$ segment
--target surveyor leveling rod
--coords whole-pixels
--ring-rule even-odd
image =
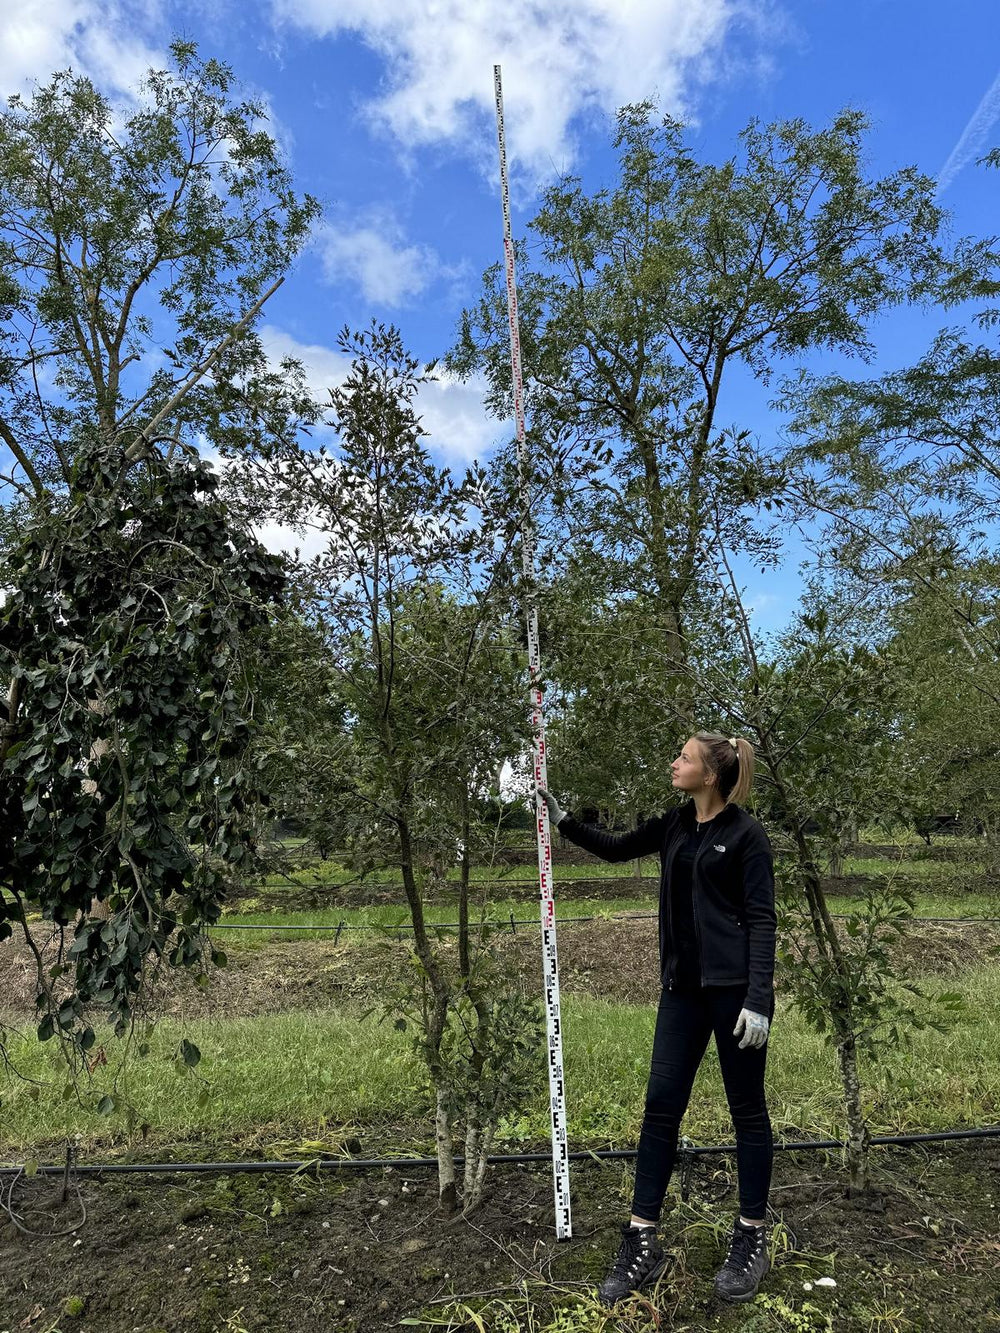
[[[547,786],[546,757],[537,609],[532,594],[535,578],[534,537],[529,488],[529,469],[525,432],[523,385],[517,310],[514,251],[512,243],[500,65],[494,65],[494,76],[504,233],[504,246],[521,508],[522,563],[525,586],[529,593],[526,609],[533,739],[533,766],[536,785]],[[547,804],[536,794],[536,817],[546,1021],[556,1230],[559,1241],[572,1236],[556,933],[552,878],[551,838]]]

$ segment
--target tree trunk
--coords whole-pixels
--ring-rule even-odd
[[[459,900],[458,908],[459,922],[459,947],[460,975],[467,980],[470,970],[468,904],[471,862],[470,849],[470,805],[468,780],[463,783],[462,794],[462,857],[460,871]]]
[[[850,1173],[849,1194],[862,1192],[868,1189],[868,1155],[869,1135],[862,1110],[860,1082],[857,1068],[855,1027],[850,1002],[849,967],[827,905],[818,870],[800,823],[796,820],[794,824],[794,839],[810,914],[810,924],[815,944],[827,968],[837,980],[838,995],[833,1004],[832,1023],[838,1039],[837,1050],[848,1128],[848,1158]],[[790,811],[794,807],[780,779],[779,770],[765,742],[760,746],[767,759],[783,808]]]
[[[467,1096],[465,1106],[466,1122],[464,1176],[463,1183],[463,1212],[470,1211],[473,1185],[477,1175],[480,1150],[480,1108],[474,1092]]]
[[[446,1095],[442,1087],[437,1087],[436,1094],[435,1133],[438,1165],[439,1191],[439,1204],[442,1212],[449,1217],[456,1213],[458,1206],[454,1156],[452,1143],[450,1119],[446,1103]]]
[[[496,1125],[491,1121],[480,1132],[474,1168],[470,1175],[468,1157],[466,1165],[466,1181],[464,1195],[463,1215],[467,1215],[479,1206],[483,1195],[489,1155],[493,1145]]]
[[[848,1137],[849,1195],[863,1194],[869,1190],[869,1166],[868,1151],[870,1135],[862,1109],[860,1083],[857,1067],[857,1054],[853,1036],[846,1035],[837,1045],[838,1059],[848,1123]]]
[[[457,1200],[454,1158],[451,1140],[451,1127],[446,1102],[446,1089],[444,1073],[440,1063],[440,1047],[447,1020],[451,994],[448,982],[440,967],[428,939],[424,920],[422,899],[414,869],[410,829],[406,818],[399,818],[398,823],[401,856],[400,860],[403,882],[414,930],[414,947],[426,973],[433,1000],[430,1012],[424,1005],[423,1024],[426,1036],[425,1057],[436,1096],[435,1130],[437,1147],[439,1179],[439,1198],[442,1210],[449,1216],[457,1210]]]

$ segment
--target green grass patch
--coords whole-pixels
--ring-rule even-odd
[[[92,1151],[130,1144],[148,1154],[156,1146],[199,1138],[218,1144],[234,1140],[264,1144],[280,1138],[320,1138],[333,1126],[365,1126],[372,1132],[405,1124],[392,1141],[400,1151],[424,1150],[431,1127],[420,1095],[421,1071],[404,1034],[353,1013],[299,1012],[258,1018],[158,1024],[147,1057],[133,1059],[123,1075],[117,1043],[106,1041],[109,1064],[87,1080],[84,1106],[61,1099],[66,1077],[53,1066],[53,1047],[38,1044],[31,1032],[10,1037],[7,1049],[15,1070],[41,1082],[31,1086],[8,1068],[0,1078],[3,1101],[1,1153],[6,1159],[33,1148],[53,1152],[61,1136],[79,1132]],[[861,1066],[866,1102],[874,1133],[896,1133],[988,1124],[1000,1119],[1000,968],[993,964],[972,970],[952,986],[966,996],[967,1014],[949,1034],[914,1033],[912,1049],[896,1048]],[[569,1131],[574,1146],[630,1146],[638,1134],[655,1018],[654,1006],[631,1006],[566,995],[562,1003]],[[768,1096],[775,1130],[841,1138],[844,1130],[834,1052],[780,999],[769,1052]],[[711,1049],[700,1069],[684,1130],[699,1142],[731,1141],[731,1129],[715,1053]],[[538,1091],[532,1102],[503,1122],[500,1145],[544,1144],[548,1133],[547,1090],[543,1055],[539,1053]],[[182,1036],[198,1044],[204,1057],[195,1074],[179,1074],[172,1057]],[[104,1094],[117,1096],[112,1113],[99,1116],[93,1108]],[[199,1105],[203,1085],[212,1095]],[[150,1126],[145,1144],[138,1127]]]
[[[882,858],[845,858],[844,865],[845,873],[869,876],[884,874],[929,883],[959,883],[968,877],[982,875],[985,870],[984,862],[970,854],[968,858],[957,861],[944,861],[909,858],[899,861]],[[981,859],[981,847],[978,853]]]
[[[380,926],[388,930],[408,925],[411,919],[406,904],[402,902],[396,904],[382,904],[353,908],[334,908],[299,911],[267,911],[228,913],[223,924],[273,926],[277,915],[284,924],[305,925],[322,928],[326,935],[334,935],[339,923],[354,927]],[[607,918],[622,912],[651,912],[657,909],[653,898],[617,898],[613,900],[597,899],[574,899],[557,905],[557,918],[595,917]],[[538,903],[530,900],[501,900],[488,902],[486,918],[504,931],[511,932],[510,917],[517,923],[528,922],[528,927],[516,926],[517,930],[532,928],[540,924]],[[457,907],[455,903],[425,904],[424,917],[428,925],[457,923]],[[272,939],[281,935],[280,931],[263,930],[254,932],[216,931],[218,937],[238,940],[259,938]],[[340,943],[357,943],[371,937],[369,930],[344,930]],[[470,904],[470,922],[478,922],[481,916],[474,904]],[[317,930],[316,936],[324,939],[324,934]],[[412,936],[412,931],[403,931],[404,936]]]
[[[226,949],[248,947],[289,938],[301,932],[284,932],[274,927],[276,919],[285,924],[319,928],[308,933],[308,938],[334,938],[339,923],[352,927],[380,926],[390,930],[408,925],[410,918],[406,905],[402,902],[353,908],[334,908],[307,910],[273,910],[227,913],[223,924],[273,927],[254,931],[215,930],[215,937]],[[915,916],[952,918],[959,917],[1000,918],[1000,898],[982,894],[949,895],[930,893],[917,893]],[[627,913],[656,913],[656,896],[607,899],[575,899],[557,902],[557,921],[580,917],[609,918]],[[530,900],[501,899],[488,902],[487,917],[501,930],[509,933],[512,914],[516,923],[529,922],[528,926],[517,925],[518,930],[534,929],[539,924],[538,905]],[[458,920],[455,903],[425,905],[425,918],[429,925],[454,923]],[[346,946],[360,946],[369,942],[375,933],[366,929],[344,929],[338,944]],[[827,899],[832,913],[845,913],[858,909],[859,899],[833,895]],[[470,904],[470,920],[479,921],[478,911]],[[408,938],[413,932],[402,930],[401,937]]]

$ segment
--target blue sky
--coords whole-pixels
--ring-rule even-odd
[[[512,0],[503,6],[462,0],[21,0],[0,16],[0,92],[11,92],[67,63],[86,71],[113,94],[125,94],[148,63],[160,64],[172,34],[196,39],[203,53],[226,59],[249,89],[264,98],[299,185],[322,200],[325,218],[313,244],[266,312],[268,346],[302,355],[319,384],[329,383],[343,367],[334,347],[337,329],[376,316],[396,322],[416,355],[431,360],[449,347],[462,306],[476,298],[483,269],[501,256],[501,236],[492,99],[492,64],[502,62],[514,187],[514,229],[522,233],[543,186],[568,169],[595,187],[614,178],[609,139],[614,107],[656,93],[664,107],[690,120],[698,155],[722,159],[749,117],[801,117],[819,126],[845,105],[860,107],[871,117],[870,171],[879,175],[911,162],[937,178],[956,234],[988,232],[996,226],[999,178],[973,161],[1000,140],[1000,6],[993,0],[774,0]],[[456,464],[485,451],[509,429],[483,417],[477,386],[440,383],[421,403],[438,452]],[[894,312],[875,329],[881,367],[903,364],[923,351],[941,319],[917,311]],[[785,570],[762,581],[747,572],[747,592],[762,630],[781,624],[795,605],[798,579],[794,544]],[[724,403],[724,415],[768,437],[778,424],[762,389],[743,380]],[[266,536],[275,545],[290,543],[277,529]]]

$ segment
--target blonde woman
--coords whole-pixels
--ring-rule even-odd
[[[715,1292],[726,1301],[751,1301],[770,1266],[767,1248],[766,1211],[773,1159],[773,1139],[764,1090],[767,1043],[774,1012],[773,980],[776,924],[772,849],[763,826],[740,806],[750,792],[754,769],[754,750],[747,740],[700,730],[686,742],[672,766],[673,787],[691,799],[619,836],[565,814],[549,791],[538,789],[562,835],[609,862],[657,854],[661,862],[659,924],[661,990],[638,1150],[631,1220],[623,1225],[620,1249],[598,1293],[609,1306],[657,1280],[667,1263],[656,1233],[667,1185],[674,1165],[681,1122],[710,1036],[714,1035],[737,1146],[740,1213],[734,1224],[727,1259],[715,1278]]]

